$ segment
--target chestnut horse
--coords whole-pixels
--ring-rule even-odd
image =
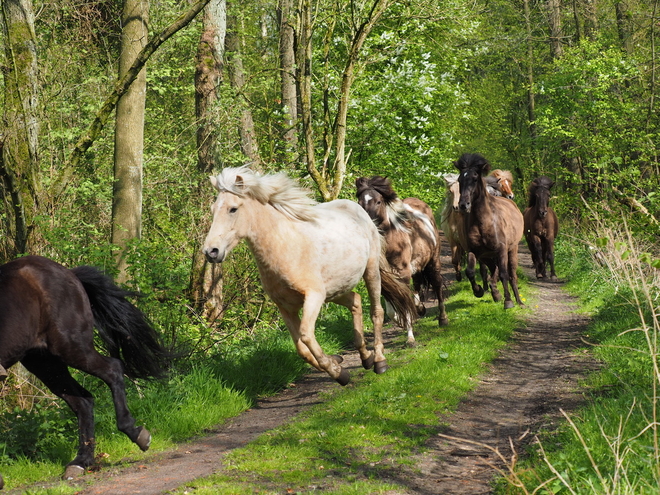
[[[125,298],[133,294],[117,287],[112,280],[94,267],[84,266],[69,269],[49,259],[37,256],[25,256],[0,266],[0,381],[8,376],[5,370],[19,361],[56,395],[65,401],[78,418],[79,442],[77,456],[66,467],[64,478],[73,478],[83,473],[85,468],[93,464],[95,445],[93,403],[93,396],[71,376],[69,366],[101,378],[111,390],[115,408],[117,427],[145,452],[149,447],[152,437],[144,427],[135,427],[135,420],[128,411],[124,380],[124,373],[133,378],[161,377],[171,355],[164,350],[157,334],[140,311]],[[111,358],[101,355],[94,347],[94,326]]]
[[[373,368],[376,373],[383,373],[387,368],[382,339],[383,310],[380,300],[381,294],[411,321],[416,310],[409,288],[392,276],[383,252],[383,238],[367,214],[357,203],[347,200],[339,200],[318,204],[302,189],[283,173],[258,175],[246,167],[226,168],[218,175],[210,178],[218,194],[212,207],[213,221],[202,250],[210,262],[220,263],[241,240],[245,238],[256,261],[264,289],[277,306],[289,330],[299,355],[318,370],[326,372],[342,386],[351,380],[348,371],[341,366],[342,357],[326,355],[315,338],[315,323],[324,302],[332,302],[346,307],[353,313],[354,341],[365,369]],[[353,290],[363,277],[369,295],[371,316],[374,328],[374,351],[368,350],[364,336],[361,297]]]
[[[507,170],[495,169],[490,172],[486,177],[487,182],[493,189],[489,189],[489,193],[499,196],[503,196],[509,199],[513,200],[515,196],[512,189],[513,183],[513,176],[511,172]],[[496,185],[492,185],[494,181]]]
[[[551,280],[557,281],[554,264],[554,241],[558,233],[558,219],[553,209],[549,206],[550,190],[555,183],[546,176],[540,176],[529,185],[529,203],[524,212],[524,233],[531,255],[537,278],[547,278],[546,264],[550,264]]]
[[[509,290],[509,285],[519,306],[523,304],[519,295],[517,282],[518,244],[523,235],[523,216],[514,202],[509,199],[488,194],[484,177],[490,169],[490,164],[482,155],[465,153],[454,163],[459,172],[459,187],[460,191],[459,208],[464,214],[464,220],[467,249],[475,258],[468,257],[468,264],[466,274],[471,283],[474,295],[481,298],[484,290],[475,282],[475,259],[487,266],[490,272],[490,288],[494,300],[498,302],[501,298],[496,286],[498,273],[504,289],[504,309],[514,307]]]
[[[418,294],[421,287],[428,282],[434,290],[438,303],[438,325],[447,325],[448,321],[443,300],[440,254],[440,239],[432,210],[425,202],[416,198],[408,198],[401,200],[392,188],[390,179],[375,176],[370,179],[363,177],[356,180],[358,202],[369,215],[385,238],[386,244],[386,257],[391,267],[403,283],[408,284],[412,281]],[[401,321],[407,331],[407,344],[413,344],[415,340],[412,329],[412,321]],[[425,307],[421,305],[418,311],[422,315]]]

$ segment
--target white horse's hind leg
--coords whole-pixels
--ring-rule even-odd
[[[374,329],[374,352],[375,356],[374,371],[377,373],[383,373],[388,368],[384,354],[384,347],[382,337],[382,329],[384,317],[384,312],[380,301],[381,291],[381,281],[379,265],[379,258],[375,257],[375,262],[368,263],[364,276],[365,285],[366,285],[370,301],[370,313]]]
[[[369,369],[373,367],[374,361],[374,353],[367,349],[366,341],[364,336],[362,304],[360,295],[354,292],[348,292],[333,300],[336,304],[344,306],[350,310],[353,318],[354,336],[354,344],[360,355],[364,369]]]

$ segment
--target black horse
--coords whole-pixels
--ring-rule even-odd
[[[550,264],[550,277],[553,282],[557,280],[554,263],[554,242],[559,230],[559,225],[557,215],[549,205],[551,195],[550,190],[555,183],[546,176],[540,176],[532,181],[529,187],[529,203],[524,212],[524,233],[531,255],[537,278],[547,279],[546,265]]]
[[[67,465],[64,478],[73,478],[83,473],[94,461],[94,420],[92,395],[71,376],[68,366],[98,377],[111,388],[116,413],[117,427],[144,451],[150,447],[151,435],[144,427],[135,427],[135,420],[128,411],[123,374],[133,378],[159,378],[163,376],[166,365],[171,356],[164,348],[158,335],[141,312],[126,299],[131,293],[116,286],[111,279],[95,267],[85,266],[69,269],[49,259],[37,256],[25,256],[0,266],[0,380],[7,377],[6,369],[19,362],[42,381],[52,392],[66,402],[78,418],[79,444],[77,456]],[[94,347],[94,326],[98,332],[110,357],[100,354]]]

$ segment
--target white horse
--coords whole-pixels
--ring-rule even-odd
[[[212,207],[213,221],[202,250],[210,262],[222,262],[239,241],[245,238],[256,261],[264,289],[276,304],[289,330],[299,355],[315,368],[326,372],[342,386],[349,382],[349,372],[342,368],[340,356],[326,356],[315,338],[315,323],[324,302],[333,302],[347,307],[353,315],[354,341],[365,369],[373,368],[376,373],[383,373],[387,368],[382,339],[383,309],[380,302],[381,286],[383,295],[398,311],[412,319],[415,309],[410,290],[390,273],[383,252],[383,240],[369,216],[358,204],[348,200],[339,200],[318,204],[302,189],[284,174],[257,175],[246,167],[224,169],[219,175],[210,178],[219,195]],[[361,298],[353,289],[362,277],[365,281],[370,301],[370,311],[374,329],[374,351],[368,350],[363,331]]]

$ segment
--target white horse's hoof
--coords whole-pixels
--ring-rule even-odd
[[[65,472],[63,476],[64,480],[72,480],[77,478],[83,475],[85,471],[83,467],[76,465],[68,465],[65,470]]]

